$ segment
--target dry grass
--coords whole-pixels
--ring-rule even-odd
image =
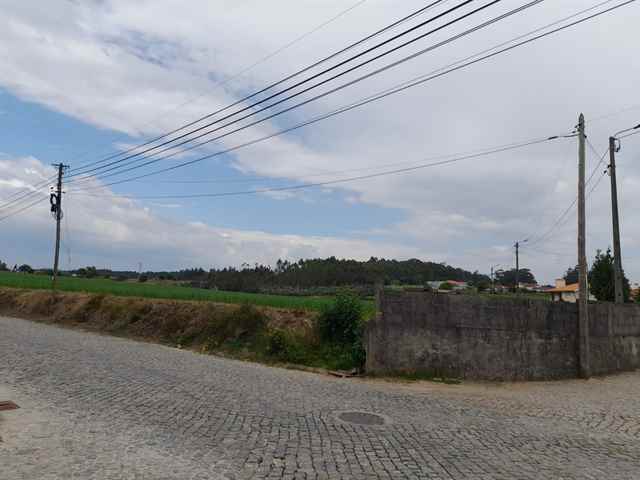
[[[204,344],[223,331],[232,336],[246,332],[236,332],[231,324],[242,324],[249,316],[257,323],[264,323],[259,328],[280,329],[305,333],[312,329],[314,314],[306,311],[232,305],[206,302],[152,299],[81,293],[54,293],[46,291],[0,288],[0,313],[69,326],[79,326],[86,329],[165,343],[196,347]]]

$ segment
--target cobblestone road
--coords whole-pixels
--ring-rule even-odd
[[[11,398],[23,408],[0,414],[0,479],[233,479],[256,478],[314,479],[328,478],[537,479],[640,479],[640,373],[592,380],[508,385],[442,385],[425,383],[400,386],[386,382],[345,380],[204,356],[159,346],[53,327],[16,319],[0,318],[0,399]],[[347,410],[379,413],[388,420],[384,425],[364,426],[342,422],[336,415]]]

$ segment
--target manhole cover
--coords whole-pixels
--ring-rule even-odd
[[[361,425],[374,426],[384,425],[386,423],[385,418],[379,415],[365,412],[357,412],[344,412],[338,415],[339,419],[345,422]]]

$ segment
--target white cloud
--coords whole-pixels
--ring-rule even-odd
[[[372,242],[365,240],[335,238],[328,236],[280,235],[259,231],[220,228],[200,221],[180,222],[165,219],[152,208],[128,199],[116,196],[107,200],[102,196],[75,196],[71,192],[64,198],[65,226],[62,240],[73,246],[73,265],[94,264],[109,267],[131,265],[142,259],[148,268],[183,268],[189,266],[240,266],[243,262],[272,264],[279,258],[294,260],[301,258],[330,256],[367,259],[371,256],[384,256],[406,258],[421,255],[417,249],[396,244]],[[8,244],[13,244],[20,253],[19,260],[7,259],[12,263],[27,261],[47,266],[50,252],[38,250],[31,242],[24,242],[25,235],[49,240],[53,232],[53,225],[46,203],[4,221],[3,236]],[[16,159],[11,162],[19,176],[14,184],[23,184],[25,174],[16,166],[28,161],[33,166],[34,159]],[[16,190],[0,183],[0,196],[5,197]],[[180,205],[150,203],[150,207],[173,208]],[[37,171],[54,173],[51,168],[40,164]]]
[[[4,2],[0,27],[0,85],[22,98],[34,101],[98,126],[133,134],[152,135],[230,103],[240,95],[286,74],[422,5],[418,0],[403,2],[402,12],[394,1],[368,2],[342,19],[221,89],[212,90],[213,81],[233,74],[345,8],[344,2],[333,0],[294,2],[247,2],[235,6],[229,2],[191,1],[188,8],[176,0],[142,1],[109,0],[98,2],[65,2],[50,10],[29,2]],[[637,97],[640,63],[634,61],[638,5],[631,5],[622,11],[410,91],[291,135],[237,151],[231,164],[243,173],[313,182],[313,172],[360,169],[400,162],[420,162],[425,158],[571,131],[580,110],[589,118],[625,106],[625,100]],[[342,257],[375,251],[377,256],[414,255],[486,271],[491,262],[512,263],[510,247],[514,241],[545,231],[575,196],[575,141],[562,140],[444,167],[331,187],[326,194],[347,192],[345,201],[401,210],[406,218],[376,233],[364,245],[350,239],[271,235],[265,232],[222,232],[205,222],[199,227],[184,225],[189,238],[175,239],[161,228],[179,228],[132,203],[117,201],[99,216],[87,213],[79,227],[89,239],[107,237],[123,243],[145,240],[145,248],[162,250],[173,243],[171,262],[190,262],[178,253],[183,249],[209,260],[236,259],[255,248],[262,260],[272,262],[281,252],[318,254],[325,251]],[[225,148],[270,132],[440,66],[585,7],[584,0],[546,2],[520,16],[310,106],[275,123],[267,123],[221,141],[212,149]],[[640,197],[634,183],[640,176],[638,143],[628,140],[621,155],[621,198],[626,269],[634,278],[640,277],[640,258],[633,249],[640,237],[631,219]],[[564,256],[563,260],[537,252],[523,253],[527,265],[549,281],[574,261],[572,221],[538,249]],[[589,246],[606,248],[610,240],[605,181],[592,198]],[[610,133],[637,121],[637,110],[588,124],[589,139],[602,150]],[[215,239],[216,255],[203,246],[205,236]],[[281,194],[282,201],[300,201],[300,197]],[[107,254],[102,243],[91,255]],[[134,255],[133,243],[120,254]],[[198,168],[193,166],[184,175],[197,175]],[[378,251],[381,237],[389,251]]]

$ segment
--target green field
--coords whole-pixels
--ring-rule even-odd
[[[311,297],[287,296],[218,291],[162,284],[117,281],[106,279],[90,279],[67,277],[59,277],[58,284],[58,289],[62,291],[94,293],[122,296],[199,301],[207,301],[223,303],[238,304],[248,303],[254,305],[280,308],[319,311],[326,305],[332,302],[333,297]],[[29,289],[51,289],[51,281],[50,276],[7,272],[0,272],[0,286]]]

